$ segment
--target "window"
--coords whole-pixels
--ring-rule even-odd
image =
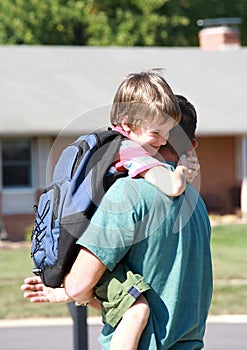
[[[31,140],[2,140],[2,182],[3,188],[15,188],[32,187],[31,157]]]

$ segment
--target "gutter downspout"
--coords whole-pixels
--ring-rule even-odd
[[[242,218],[247,218],[247,136],[242,136],[241,143],[242,163],[242,176],[241,195],[241,214]]]

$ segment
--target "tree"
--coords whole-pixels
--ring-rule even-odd
[[[0,44],[19,44],[68,45],[117,46],[198,46],[198,33],[200,29],[197,25],[197,19],[202,18],[229,17],[243,17],[243,22],[241,26],[242,40],[243,45],[247,43],[247,0],[240,0],[236,1],[228,0],[220,1],[214,0],[90,0],[0,0]]]
[[[4,44],[29,44],[33,45],[37,44],[68,45],[84,45],[87,41],[87,37],[85,37],[87,23],[85,23],[87,16],[87,9],[83,1],[44,0],[46,1],[34,0],[1,0],[0,5],[0,42]]]

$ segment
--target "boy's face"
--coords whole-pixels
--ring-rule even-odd
[[[137,124],[134,129],[130,131],[129,135],[132,140],[138,143],[148,152],[153,156],[158,152],[161,146],[166,144],[168,139],[170,130],[174,127],[174,120],[170,118],[169,120],[165,122],[161,119],[157,121],[151,121],[148,125],[142,126]]]

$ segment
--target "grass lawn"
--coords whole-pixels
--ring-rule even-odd
[[[68,316],[69,313],[66,305],[55,305],[43,303],[44,304],[33,304],[23,298],[23,293],[20,288],[24,278],[32,275],[32,262],[30,256],[30,251],[29,247],[21,247],[23,248],[9,249],[1,249],[0,254],[0,296],[1,294],[0,303],[0,319],[6,318],[10,319],[15,318],[42,317],[53,317]]]
[[[211,244],[212,248],[212,255],[214,275],[214,289],[213,298],[211,306],[211,314],[247,314],[247,224],[229,224],[227,225],[221,225],[213,227]]]
[[[230,225],[221,225],[213,228],[212,237],[212,252],[214,272],[214,292],[210,314],[247,314],[247,246],[247,225],[240,225],[232,224]],[[65,317],[69,316],[67,305],[37,304],[33,304],[23,298],[23,293],[20,288],[23,281],[24,277],[32,275],[32,262],[30,256],[30,249],[29,245],[24,245],[12,244],[12,249],[0,248],[0,319],[28,318],[29,317]],[[96,313],[89,306],[88,311],[89,316]]]
[[[211,240],[214,271],[214,279],[243,279],[247,280],[247,225],[241,225],[243,224],[236,225],[232,224],[230,225],[225,225],[213,227]]]

